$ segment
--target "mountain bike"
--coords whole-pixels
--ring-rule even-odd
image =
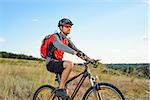
[[[81,76],[80,80],[77,84],[76,88],[74,89],[72,94],[70,95],[70,99],[68,100],[74,100],[75,97],[84,81],[87,78],[87,76],[90,81],[91,87],[89,87],[89,88],[84,94],[81,98],[81,100],[125,100],[125,98],[121,91],[115,86],[114,85],[109,83],[103,82],[98,83],[92,75],[91,70],[90,72],[91,66],[88,65],[94,64],[92,65],[94,66],[92,67],[97,68],[97,64],[98,60],[97,59],[96,63],[92,63],[88,61],[83,64],[85,69],[84,70],[83,72],[77,75],[76,75],[67,81],[65,85],[67,89],[69,83],[75,79]],[[33,96],[33,100],[65,100],[60,97],[58,97],[55,95],[55,91],[59,88],[57,87],[55,87],[51,85],[44,85],[40,87],[35,91],[35,92]],[[61,76],[60,75],[56,73],[55,81],[57,81],[59,85],[60,83]]]

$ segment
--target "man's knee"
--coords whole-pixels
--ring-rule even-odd
[[[71,69],[73,68],[73,62],[69,61],[64,61],[63,66],[64,64],[64,68]]]

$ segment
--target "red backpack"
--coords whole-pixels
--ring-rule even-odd
[[[42,43],[40,49],[41,54],[42,58],[46,58],[47,49],[50,42],[50,36],[52,35],[47,35],[42,41]]]
[[[41,48],[40,46],[40,51],[42,58],[46,59],[46,58],[48,47],[50,43],[52,38],[50,37],[55,34],[51,34],[53,35],[49,35],[45,36],[45,37],[42,41]],[[60,38],[59,34],[57,33],[56,33],[58,36]]]

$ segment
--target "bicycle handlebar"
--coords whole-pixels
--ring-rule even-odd
[[[95,65],[97,65],[100,60],[101,59],[96,59],[98,60],[86,61],[84,64],[84,66],[88,66],[86,65],[91,64],[95,67],[94,68],[98,67]]]

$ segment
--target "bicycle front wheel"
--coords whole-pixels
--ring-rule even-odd
[[[96,87],[92,87],[87,90],[83,97],[83,100],[125,100],[124,96],[123,95],[120,90],[115,87],[114,85],[107,83],[99,83],[94,86]]]
[[[50,85],[44,85],[40,87],[36,90],[36,91],[33,96],[33,100],[62,100],[58,97],[57,97],[54,95],[55,87],[54,87]]]

